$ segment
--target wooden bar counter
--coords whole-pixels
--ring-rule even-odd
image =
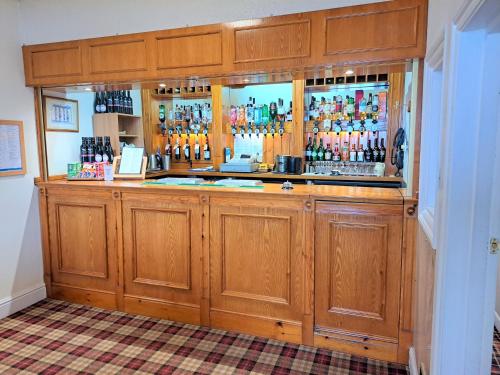
[[[406,199],[399,189],[340,186],[295,185],[293,190],[282,190],[280,184],[264,184],[262,188],[237,188],[157,185],[138,182],[79,182],[53,181],[39,184],[45,267],[45,280],[50,297],[117,310],[237,331],[303,344],[319,346],[391,361],[406,362],[411,336],[412,245],[404,242],[415,216],[414,202]]]

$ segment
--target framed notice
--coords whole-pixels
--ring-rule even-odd
[[[43,102],[45,126],[46,131],[69,132],[79,132],[78,101],[69,99],[47,96],[43,96]]]
[[[24,141],[23,124],[21,121],[7,120],[0,120],[0,176],[5,176],[26,174]]]
[[[115,179],[145,179],[145,174],[147,166],[147,157],[143,156],[144,154],[144,148],[124,147],[122,150],[122,155],[114,158],[113,163],[113,173]]]

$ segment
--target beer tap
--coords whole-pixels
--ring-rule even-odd
[[[284,119],[280,119],[280,124],[278,132],[281,138],[283,136],[284,132]]]
[[[253,131],[253,127],[251,122],[249,121],[247,124],[247,133],[249,136],[250,139]]]
[[[174,116],[174,112],[171,108],[169,111],[169,125],[168,132],[169,138],[172,138],[172,136],[174,132],[174,122],[175,124]]]
[[[257,138],[259,138],[260,130],[260,128],[262,124],[262,106],[258,106],[254,107],[254,122],[255,126],[254,133],[256,134]]]
[[[316,136],[318,134],[319,130],[319,126],[320,122],[319,123],[318,119],[315,119],[313,123],[313,130],[312,128],[314,136]]]

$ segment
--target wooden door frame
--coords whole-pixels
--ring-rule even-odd
[[[476,0],[465,2],[454,21],[445,28],[445,40],[443,96],[442,143],[441,171],[435,221],[437,239],[436,276],[430,374],[489,374],[491,367],[491,350],[498,255],[490,254],[488,247],[490,232],[490,214],[492,198],[500,193],[492,188],[494,182],[491,168],[495,166],[495,142],[500,136],[500,131],[491,125],[491,117],[498,119],[498,110],[488,99],[496,96],[500,88],[500,78],[491,66],[491,46],[487,38],[490,31],[500,29],[500,20],[490,8],[494,1]],[[496,154],[496,169],[500,169],[500,163]],[[468,105],[463,105],[466,98]]]

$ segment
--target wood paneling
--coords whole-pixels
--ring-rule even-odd
[[[352,53],[413,47],[417,47],[417,36],[418,6],[393,10],[384,10],[362,14],[331,16],[325,18],[325,27],[326,41],[324,54],[328,55],[346,53]]]
[[[413,301],[413,312],[415,321],[413,346],[415,347],[417,366],[423,369],[425,374],[430,374],[430,365],[432,328],[434,295],[435,267],[436,253],[421,226],[417,224],[416,253],[416,264],[415,268],[416,278],[415,290],[414,291],[415,297]]]
[[[78,77],[82,75],[82,62],[81,49],[79,43],[75,42],[67,42],[63,43],[51,44],[39,46],[35,46],[31,48],[23,47],[24,60],[25,64],[25,75],[31,79],[40,81],[71,77]]]
[[[202,34],[183,35],[159,37],[156,38],[157,48],[157,59],[156,66],[158,70],[166,69],[196,67],[203,66],[222,65],[222,33],[219,31],[210,33]]]
[[[411,208],[416,201],[403,198],[397,189],[297,185],[293,191],[282,191],[279,184],[267,184],[260,190],[159,186],[123,181],[109,183],[53,181],[40,184],[42,228],[47,235],[44,258],[50,297],[122,311],[231,330],[404,363],[411,338],[412,316],[408,311],[408,303],[411,298],[414,218],[402,208]],[[403,232],[405,246],[401,245]]]
[[[427,12],[427,0],[395,0],[364,5],[277,16],[251,20],[90,39],[67,42],[25,46],[24,51],[26,84],[33,85],[92,83],[154,79],[226,76],[236,73],[257,73],[275,71],[298,71],[310,68],[319,68],[342,62],[347,63],[393,61],[425,56]]]
[[[304,260],[303,249],[305,245],[305,235],[303,205],[302,200],[261,200],[212,197],[210,207],[210,226],[211,252],[210,256],[211,272],[211,311],[221,311],[241,314],[242,322],[246,316],[256,318],[294,321],[298,324],[303,319],[304,305]],[[242,330],[246,330],[246,324],[242,323]],[[247,326],[251,326],[250,320]]]
[[[125,281],[123,294],[127,297],[140,297],[160,300],[170,304],[172,310],[183,306],[198,309],[198,317],[196,321],[199,322],[199,308],[201,293],[201,212],[198,198],[194,196],[169,196],[168,198],[123,194],[124,262]],[[171,316],[176,313],[172,311],[163,317]],[[169,305],[164,305],[163,310],[168,311]],[[127,299],[124,306],[127,310]]]
[[[50,248],[52,281],[77,287],[114,292],[116,273],[116,216],[109,193],[89,191],[79,195],[74,195],[69,191],[65,191],[63,195],[49,194],[48,201],[49,237]]]
[[[107,42],[101,43],[97,41],[89,43],[88,51],[89,55],[89,74],[115,73],[147,71],[147,64],[146,41],[142,38],[126,38],[128,39],[115,41],[111,40]]]
[[[284,23],[271,24],[243,27],[234,29],[234,63],[255,62],[270,60],[277,60],[306,57],[310,56],[311,35],[310,32],[310,19],[304,19],[306,20],[292,21]]]
[[[402,206],[358,204],[348,204],[317,202],[316,207],[315,257],[315,323],[318,328],[355,332],[370,336],[398,338],[400,280],[401,266]]]

